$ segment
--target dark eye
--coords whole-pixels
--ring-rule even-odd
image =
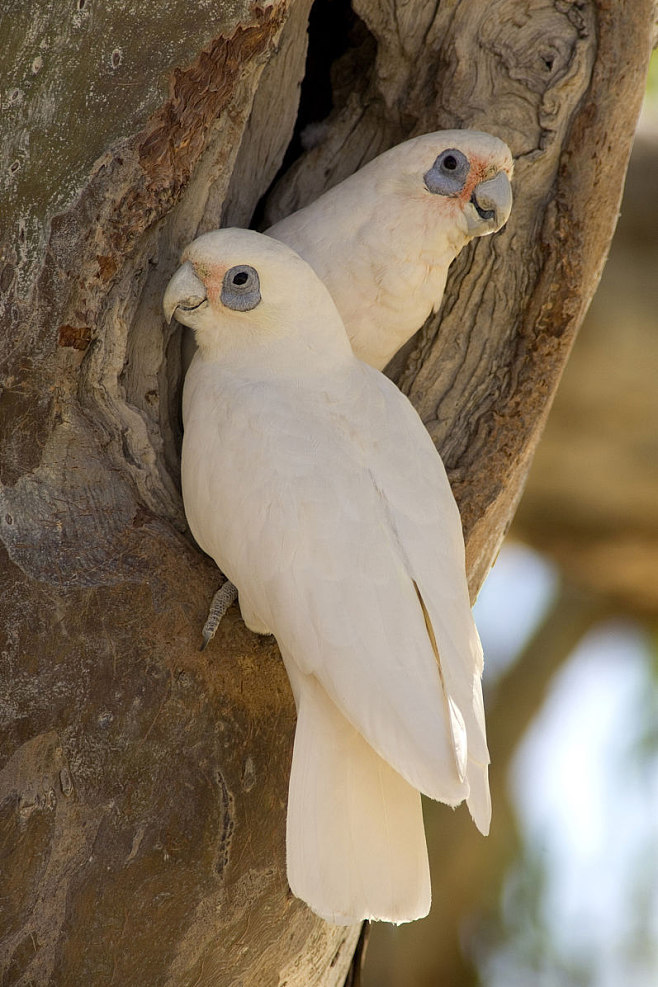
[[[224,276],[220,298],[223,305],[234,311],[249,311],[257,306],[261,300],[259,276],[256,270],[249,265],[238,265],[229,269]]]
[[[470,171],[470,162],[464,153],[457,149],[451,148],[443,151],[436,159],[432,167],[424,176],[425,186],[431,193],[452,197],[458,196],[463,190]]]

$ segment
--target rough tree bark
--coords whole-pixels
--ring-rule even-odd
[[[291,896],[285,880],[283,819],[295,712],[275,644],[247,633],[234,607],[208,653],[198,654],[199,629],[219,577],[186,534],[178,486],[181,335],[164,327],[159,302],[182,246],[198,232],[223,223],[246,224],[276,174],[292,136],[304,67],[309,0],[276,0],[272,5],[166,0],[153,4],[64,0],[56,4],[6,5],[3,14],[3,207],[0,249],[3,391],[0,406],[0,509],[2,622],[0,825],[3,865],[1,970],[6,984],[340,985],[345,977],[360,930],[328,927]],[[313,65],[333,64],[333,110],[268,198],[265,216],[283,215],[394,142],[426,130],[455,125],[487,129],[508,141],[517,159],[514,214],[505,233],[471,247],[454,267],[441,317],[428,324],[392,370],[421,413],[446,461],[463,516],[473,592],[480,585],[508,524],[569,347],[597,280],[614,226],[650,48],[651,0],[562,0],[426,2],[355,0],[353,16],[336,0],[326,8],[339,24]]]
[[[656,332],[658,245],[655,233],[658,222],[658,134],[651,138],[638,135],[633,148],[618,228],[602,281],[567,367],[514,524],[517,535],[551,556],[570,579],[607,601],[617,612],[654,620],[658,612],[658,439],[658,390],[655,383],[658,366],[658,336]]]

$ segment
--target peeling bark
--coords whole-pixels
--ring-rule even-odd
[[[8,127],[2,150],[3,226],[0,241],[2,392],[0,399],[0,518],[3,639],[0,690],[3,761],[0,788],[3,877],[1,968],[7,985],[85,983],[342,985],[361,929],[331,928],[290,895],[285,878],[284,819],[295,709],[274,641],[253,636],[232,609],[209,652],[198,654],[199,634],[218,574],[186,534],[178,486],[179,403],[182,364],[180,331],[164,329],[159,301],[182,248],[198,232],[223,223],[247,223],[281,164],[292,135],[305,56],[309,0],[279,0],[270,6],[164,0],[152,8],[121,0],[110,5],[80,0],[35,12],[27,6],[5,13],[2,96]],[[265,217],[286,214],[397,140],[439,127],[468,126],[489,130],[508,141],[516,157],[515,210],[505,233],[471,246],[454,265],[440,318],[431,320],[392,368],[418,408],[446,460],[464,519],[472,587],[480,584],[509,520],[571,342],[596,283],[614,225],[650,47],[652,4],[533,0],[520,11],[510,0],[401,4],[357,0],[350,34],[333,69],[334,109],[304,140],[315,144],[285,174],[268,199]]]

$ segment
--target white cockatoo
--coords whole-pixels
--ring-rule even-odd
[[[507,144],[488,133],[453,129],[418,136],[388,150],[305,207],[270,227],[265,233],[288,244],[310,264],[328,288],[341,315],[357,357],[381,370],[441,303],[449,265],[472,238],[496,232],[508,219],[512,205],[511,178],[514,164]]]
[[[335,924],[351,924],[367,918],[401,923],[426,915],[430,905],[430,881],[419,792],[453,807],[465,799],[477,827],[486,834],[490,819],[487,752],[481,684],[482,652],[469,604],[460,518],[440,457],[412,405],[387,378],[355,357],[330,294],[308,264],[286,245],[252,231],[228,229],[202,235],[187,248],[164,296],[164,311],[194,329],[198,348],[185,380],[183,403],[182,489],[186,514],[195,539],[237,587],[243,619],[254,632],[275,634],[291,683],[298,714],[288,801],[287,868],[290,889],[319,915]]]
[[[266,234],[287,243],[309,263],[331,291],[357,357],[382,370],[397,351],[440,306],[450,263],[473,237],[494,233],[508,220],[512,204],[511,179],[514,164],[508,145],[488,133],[452,129],[419,136],[390,149],[306,207],[270,227]],[[238,593],[229,581],[215,595],[203,633],[204,646],[212,639],[220,620]],[[185,362],[192,360],[187,342]]]

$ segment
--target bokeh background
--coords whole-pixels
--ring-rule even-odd
[[[658,972],[658,60],[654,55],[617,229],[604,274],[564,376],[512,530],[474,608],[486,655],[485,686],[492,765],[493,828],[485,841],[469,823],[467,812],[424,803],[435,900],[429,919],[398,928],[376,924],[371,931],[362,987],[657,987]]]

